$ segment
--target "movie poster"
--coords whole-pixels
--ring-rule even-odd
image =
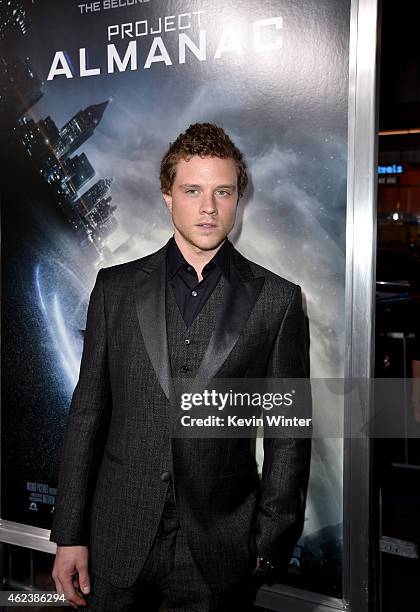
[[[344,324],[348,63],[350,0],[273,0],[224,2],[219,0],[99,0],[85,3],[78,0],[16,0],[1,4],[0,57],[2,292],[2,518],[49,529],[56,493],[59,452],[71,396],[78,377],[88,299],[99,268],[132,260],[159,249],[171,235],[171,223],[159,189],[159,162],[170,141],[194,121],[211,121],[223,126],[246,156],[251,181],[231,239],[243,255],[302,286],[311,334],[311,376],[318,379],[344,376]],[[317,439],[314,443],[305,529],[290,564],[289,579],[293,586],[341,597],[342,521],[342,439]]]

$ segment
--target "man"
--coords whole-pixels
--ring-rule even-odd
[[[246,610],[244,585],[267,568],[286,566],[302,528],[310,459],[310,438],[283,439],[265,438],[263,474],[260,484],[249,438],[178,438],[171,435],[179,409],[175,399],[173,379],[308,377],[306,328],[299,287],[241,256],[227,239],[235,221],[237,206],[248,182],[244,157],[222,129],[210,123],[192,124],[170,147],[161,163],[161,189],[174,224],[174,236],[158,252],[128,263],[100,270],[90,299],[79,380],[72,399],[62,457],[51,540],[58,543],[53,575],[58,592],[64,592],[72,603],[98,610],[158,610],[153,598],[165,595],[170,611]]]

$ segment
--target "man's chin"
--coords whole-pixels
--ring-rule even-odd
[[[190,243],[197,248],[204,251],[209,251],[217,249],[222,243],[225,239],[227,235],[221,235],[217,236],[205,236],[195,237],[190,239]]]

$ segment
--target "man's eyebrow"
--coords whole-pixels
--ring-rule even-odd
[[[236,189],[237,186],[234,184],[224,184],[216,186],[216,189],[222,189],[220,188],[229,189]],[[191,184],[185,183],[187,184],[181,184],[180,187],[183,188],[201,188],[201,185],[197,184]]]

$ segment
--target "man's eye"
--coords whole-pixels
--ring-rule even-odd
[[[198,190],[196,189],[187,189],[185,192],[185,193],[194,195],[198,193]]]
[[[226,197],[230,195],[230,192],[225,190],[218,190],[217,193],[219,196]]]

